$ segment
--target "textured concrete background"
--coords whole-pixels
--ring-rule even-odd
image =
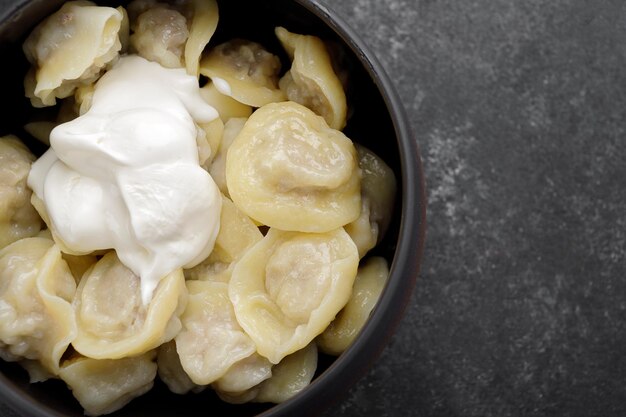
[[[325,0],[357,29],[385,66],[399,90],[421,147],[429,190],[429,223],[424,265],[411,305],[395,337],[371,371],[324,417],[405,416],[435,417],[578,416],[626,416],[626,145],[626,6],[622,0]],[[0,406],[1,416],[14,415]]]

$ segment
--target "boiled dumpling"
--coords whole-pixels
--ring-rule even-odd
[[[348,301],[358,266],[358,253],[354,244],[342,227],[333,231],[321,234],[290,232],[270,229],[266,236],[246,253],[236,264],[229,285],[229,293],[238,321],[255,343],[259,354],[276,364],[286,356],[306,346],[324,330]]]
[[[220,214],[220,230],[217,236],[213,252],[208,258],[193,268],[184,270],[185,278],[190,279],[219,282],[229,282],[234,264],[248,249],[261,240],[263,236],[251,219],[244,214],[226,197],[222,195],[222,210]]]
[[[380,257],[372,257],[366,261],[364,265],[360,267],[353,287],[352,296],[344,308],[326,330],[317,339],[319,349],[327,354],[338,355],[345,351],[354,340],[365,323],[379,298],[387,281],[389,271],[386,260]]]
[[[393,213],[396,189],[396,180],[393,172],[385,162],[370,150],[360,145],[356,145],[359,158],[359,164],[362,174],[361,188],[362,200],[362,208],[360,216],[357,220],[345,226],[346,230],[354,240],[362,257],[382,239],[387,229]]]
[[[199,163],[204,169],[208,171],[211,164],[218,153],[224,134],[225,128],[224,124],[220,118],[217,118],[211,122],[198,125],[198,135],[197,140],[199,155]]]
[[[241,103],[230,97],[219,92],[213,82],[209,82],[199,90],[201,95],[205,101],[218,111],[221,119],[226,123],[232,118],[248,118],[252,113],[252,107],[248,105]]]
[[[189,30],[189,36],[185,48],[185,54],[184,54],[187,73],[191,75],[198,76],[199,72],[199,60],[204,49],[209,42],[216,30],[219,18],[218,6],[216,0],[191,0],[193,12],[193,18]]]
[[[166,68],[177,68],[186,67],[188,74],[198,76],[200,55],[215,32],[219,18],[217,2],[213,0],[197,0],[181,1],[169,4],[154,1],[134,0],[128,7],[132,22],[133,34],[130,38],[131,45],[138,54],[147,59],[159,63]]]
[[[246,123],[247,119],[243,118],[232,118],[225,123],[223,137],[217,154],[210,167],[209,168],[209,172],[217,185],[224,195],[230,196],[227,185],[226,176],[226,163],[228,151],[235,139],[241,131]]]
[[[157,371],[157,366],[154,361],[156,352],[152,351],[139,356],[131,357],[114,360],[99,360],[81,357],[69,361],[61,367],[60,378],[69,386],[74,396],[85,410],[85,414],[89,416],[97,416],[111,413],[122,408],[132,400],[146,393],[152,388]]]
[[[181,328],[179,317],[186,304],[186,290],[183,273],[180,269],[169,274],[161,280],[149,305],[145,306],[142,302],[140,283],[140,278],[120,262],[115,252],[109,252],[89,271],[81,279],[74,302],[78,326],[78,335],[73,343],[74,348],[83,355],[97,359],[115,359],[144,353],[172,339]]]
[[[52,240],[37,237],[22,239],[0,250],[0,349],[4,351],[4,358],[14,360],[22,359],[37,360],[43,365],[44,369],[54,375],[58,374],[59,362],[63,354],[76,335],[77,331],[71,302],[76,290],[76,284],[66,263],[61,257],[61,253]]]
[[[23,47],[26,57],[33,66],[25,81],[26,93],[34,107],[50,106],[56,104],[56,98],[64,98],[72,95],[76,87],[82,84],[89,84],[95,81],[104,67],[117,57],[122,47],[120,32],[123,28],[124,13],[120,10],[109,7],[100,7],[89,1],[72,1],[64,4],[61,9],[47,18],[36,27],[24,43]]]
[[[272,377],[261,383],[258,388],[258,392],[254,400],[256,402],[263,402],[280,403],[286,401],[300,392],[309,385],[314,376],[315,372],[317,368],[318,354],[315,343],[310,343],[308,346],[286,357],[272,369]]]
[[[42,221],[37,212],[30,202],[32,193],[26,183],[30,170],[31,164],[36,159],[17,137],[11,136],[0,137],[0,249],[20,239],[36,235],[42,227]]]
[[[227,186],[233,201],[241,210],[259,223],[283,230],[310,232],[326,232],[356,220],[361,210],[360,175],[356,152],[352,141],[339,131],[329,128],[324,120],[302,105],[292,102],[265,105],[253,113],[231,146],[227,154],[226,173]]]
[[[278,77],[281,65],[278,57],[265,50],[263,46],[257,43],[240,39],[235,39],[219,45],[209,52],[207,56],[200,61],[200,73],[210,78],[219,92],[231,97],[240,102],[255,107],[260,107],[269,103],[283,101],[287,98],[278,87]]]
[[[148,60],[156,62],[167,68],[183,68],[184,50],[189,35],[187,20],[183,14],[167,5],[159,5],[148,9],[139,15],[132,25],[133,33],[130,37],[131,46],[139,55]]]
[[[223,393],[240,394],[258,385],[272,376],[272,364],[265,358],[255,352],[249,356],[232,365],[226,373],[212,384],[214,389]]]
[[[199,385],[205,385],[213,382],[224,375],[232,365],[249,356],[255,352],[255,345],[242,329],[236,319],[228,294],[228,285],[223,283],[199,281],[186,281],[189,292],[189,301],[186,309],[181,317],[183,328],[176,337],[176,344],[181,363],[183,368],[193,382]]]
[[[191,391],[196,392],[202,391],[205,387],[194,384],[182,367],[179,356],[176,349],[176,344],[174,340],[161,345],[158,349],[157,361],[158,369],[158,374],[161,379],[173,393],[180,394],[185,394]]]
[[[325,119],[330,127],[340,130],[345,127],[347,109],[346,96],[341,82],[335,73],[329,54],[323,42],[315,36],[294,34],[279,26],[275,31],[276,35],[292,60],[292,67],[281,79],[279,83],[280,87],[286,94],[288,99],[306,106]]]

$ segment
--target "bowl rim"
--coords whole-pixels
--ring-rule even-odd
[[[398,326],[410,301],[418,277],[424,251],[426,228],[426,189],[422,165],[416,137],[413,133],[404,107],[394,85],[380,62],[354,29],[340,16],[318,0],[292,0],[317,17],[343,41],[355,55],[370,77],[384,101],[395,132],[398,146],[402,187],[401,192],[402,198],[400,226],[396,249],[390,268],[390,272],[387,284],[368,320],[353,344],[319,375],[298,395],[259,414],[258,417],[273,417],[299,415],[315,415],[327,409],[347,392],[348,388],[364,375],[380,355]],[[32,396],[24,391],[2,373],[0,373],[0,397],[12,408],[27,415],[42,417],[66,417],[43,403],[32,401]],[[0,21],[5,23],[9,19],[17,19],[24,13],[28,0],[7,1],[0,14]]]
[[[340,16],[318,0],[293,0],[323,21],[354,53],[373,81],[382,97],[389,112],[400,151],[400,169],[402,180],[402,202],[399,234],[387,284],[368,320],[353,343],[323,372],[313,380],[309,386],[296,396],[258,415],[264,417],[292,416],[296,411],[301,415],[314,415],[328,408],[344,394],[350,386],[362,377],[380,355],[398,326],[409,303],[418,278],[424,251],[426,231],[426,189],[423,169],[417,142],[401,100],[394,86],[382,65],[357,32]],[[384,328],[384,336],[380,337],[380,330]],[[330,387],[336,388],[330,393]]]

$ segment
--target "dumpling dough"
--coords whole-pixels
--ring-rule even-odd
[[[179,356],[176,349],[176,344],[173,340],[162,345],[158,349],[157,361],[158,369],[158,374],[160,378],[168,387],[172,392],[180,395],[185,394],[191,391],[196,392],[201,392],[205,387],[193,383],[182,367]]]
[[[219,17],[217,2],[213,0],[186,0],[169,4],[155,1],[135,0],[128,7],[133,23],[132,27],[134,32],[130,39],[133,47],[142,57],[160,64],[168,68],[175,68],[186,67],[188,74],[197,76],[199,71],[199,61],[201,54],[216,30]]]
[[[61,9],[47,18],[36,27],[24,43],[23,47],[26,57],[33,66],[25,81],[26,93],[34,107],[50,106],[56,104],[56,98],[64,98],[72,95],[77,85],[94,83],[102,69],[117,57],[122,47],[120,32],[124,27],[124,13],[120,10],[109,7],[100,7],[89,1],[71,1],[64,4]]]
[[[98,360],[90,358],[78,358],[70,361],[63,366],[60,372],[61,379],[69,386],[74,396],[85,410],[85,414],[89,416],[97,416],[111,413],[122,408],[132,400],[146,393],[152,388],[157,371],[157,366],[154,361],[156,352],[152,351],[139,356],[113,360]]]
[[[389,273],[388,265],[385,259],[380,257],[372,257],[366,261],[364,265],[360,267],[353,287],[352,296],[344,308],[330,325],[317,339],[318,346],[322,352],[333,355],[339,355],[349,347],[365,324],[377,302],[386,284]]]
[[[217,236],[213,252],[208,258],[198,265],[190,269],[184,271],[186,278],[206,281],[229,282],[232,270],[230,265],[240,258],[255,244],[263,238],[262,234],[250,218],[244,214],[226,197],[222,196],[222,209],[220,215],[220,230]]]
[[[327,232],[358,219],[361,209],[360,175],[355,148],[351,140],[339,131],[329,128],[324,120],[302,105],[292,102],[268,104],[257,110],[250,118],[229,149],[226,164],[226,181],[232,200],[241,210],[259,223],[283,230],[309,232]]]
[[[148,9],[139,15],[133,25],[134,32],[130,37],[131,46],[139,55],[148,60],[158,63],[167,68],[183,68],[184,50],[189,34],[186,18],[180,12],[165,5],[159,5]]]
[[[218,153],[224,134],[225,126],[221,119],[219,117],[208,123],[203,123],[198,126],[198,132],[197,141],[199,157],[199,162],[201,167],[208,171],[211,164]]]
[[[213,82],[209,82],[199,90],[201,95],[205,101],[218,111],[221,119],[226,123],[232,118],[243,118],[247,119],[252,113],[252,107],[248,105],[241,103],[230,97],[219,92]]]
[[[275,31],[276,35],[292,60],[292,67],[279,82],[279,86],[286,94],[288,99],[306,106],[325,119],[329,126],[340,131],[345,127],[347,110],[346,96],[341,82],[335,73],[329,54],[322,40],[314,36],[294,34],[279,26]]]
[[[200,281],[188,281],[187,285],[189,292],[189,302],[186,309],[181,317],[183,328],[176,337],[176,344],[182,366],[193,382],[199,385],[205,385],[213,382],[224,375],[233,364],[249,356],[255,352],[255,345],[242,329],[236,319],[228,294],[228,285],[223,283]]]
[[[241,39],[236,39],[216,46],[200,63],[200,73],[210,78],[221,93],[231,97],[240,102],[255,107],[260,107],[268,103],[284,101],[286,97],[278,87],[278,77],[281,65],[278,57],[267,51],[258,43]]]
[[[361,188],[362,200],[362,208],[360,218],[344,227],[356,243],[361,257],[381,241],[387,229],[393,213],[396,190],[396,182],[394,174],[390,167],[379,157],[369,149],[357,144],[356,147],[359,158],[359,164],[362,174]]]
[[[224,195],[230,196],[227,185],[226,176],[226,163],[228,151],[230,147],[243,128],[247,120],[244,118],[232,118],[224,125],[224,133],[218,152],[209,168],[209,172],[217,185]]]
[[[41,228],[42,221],[37,212],[30,202],[32,193],[26,183],[30,170],[31,165],[35,158],[31,153],[17,137],[11,135],[0,138],[0,249],[15,241],[27,237],[35,236]]]
[[[198,76],[199,72],[199,60],[204,49],[209,42],[216,30],[219,18],[218,6],[216,0],[191,0],[193,15],[189,31],[189,37],[185,46],[185,54],[184,54],[187,73],[191,75]]]
[[[228,393],[239,394],[256,386],[272,376],[272,364],[265,358],[259,355],[256,352],[249,356],[232,365],[224,375],[212,384],[214,389],[223,393]]]
[[[318,352],[315,343],[310,343],[308,346],[286,357],[272,369],[272,377],[266,381],[262,382],[258,388],[258,392],[254,401],[259,402],[281,403],[296,395],[309,385],[314,376],[317,367],[318,357]]]
[[[149,305],[144,307],[141,296],[140,279],[119,261],[114,251],[106,255],[89,271],[81,279],[74,302],[78,326],[78,335],[72,344],[77,351],[85,356],[97,359],[113,359],[142,354],[172,339],[181,328],[179,317],[185,307],[187,294],[182,270],[176,270],[161,280]]]
[[[60,359],[77,332],[71,301],[76,291],[75,281],[66,263],[61,257],[61,253],[52,240],[37,237],[22,239],[0,250],[0,350],[4,351],[3,358],[13,360],[26,359],[39,361],[47,371],[54,375],[58,374]]]
[[[306,346],[324,330],[348,301],[356,274],[359,260],[356,247],[342,227],[333,231],[322,234],[287,232],[271,229],[263,239],[246,253],[236,264],[229,285],[229,293],[238,321],[255,343],[259,354],[276,364],[286,356]]]

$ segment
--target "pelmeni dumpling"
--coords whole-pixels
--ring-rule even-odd
[[[271,228],[265,237],[248,251],[236,264],[229,285],[229,293],[238,321],[255,343],[259,354],[276,364],[286,356],[306,346],[327,327],[349,299],[359,260],[356,247],[342,227],[322,234],[286,232]]]
[[[181,363],[183,368],[193,382],[199,385],[205,385],[213,382],[224,375],[232,365],[254,353],[256,349],[253,342],[242,329],[236,319],[228,294],[228,285],[223,283],[200,281],[186,281],[189,293],[189,301],[186,309],[181,317],[183,327],[176,337],[176,344]]]
[[[247,119],[252,113],[252,107],[248,105],[241,103],[230,97],[219,92],[213,82],[209,82],[199,90],[201,95],[205,101],[218,111],[221,119],[226,123],[232,118],[243,118]]]
[[[34,237],[22,239],[0,250],[0,350],[5,351],[4,358],[14,360],[22,359],[37,360],[43,365],[44,369],[54,375],[58,374],[60,359],[77,332],[71,301],[76,291],[76,285],[72,275],[58,248],[52,240]]]
[[[230,279],[233,267],[233,263],[246,253],[246,251],[263,238],[262,234],[249,217],[244,214],[226,197],[222,195],[222,209],[220,215],[220,230],[217,236],[214,249],[210,256],[198,265],[184,271],[185,277],[189,279],[227,283]]]
[[[14,135],[0,137],[0,249],[20,239],[36,235],[42,227],[42,221],[37,212],[30,202],[32,193],[26,183],[30,170],[31,165],[35,158],[25,145]]]
[[[224,124],[220,118],[218,118],[208,123],[200,124],[198,127],[198,135],[197,140],[199,156],[199,163],[204,169],[208,171],[211,164],[218,153],[224,134],[225,127]]]
[[[170,3],[153,1],[135,0],[128,7],[132,22],[133,35],[130,36],[131,45],[140,56],[169,68],[175,68],[186,67],[188,74],[197,76],[199,71],[199,62],[200,56],[216,30],[219,17],[217,2],[213,0],[187,0]]]
[[[394,174],[390,167],[379,157],[370,150],[360,145],[356,145],[362,176],[361,186],[362,202],[362,208],[360,216],[357,220],[345,226],[346,230],[355,242],[362,257],[382,239],[388,227],[393,211],[396,189],[396,182]]]
[[[98,261],[98,257],[96,255],[92,254],[78,256],[65,253],[62,253],[62,258],[66,261],[71,272],[74,277],[77,284],[78,284],[83,275]]]
[[[288,99],[306,106],[325,119],[329,126],[340,131],[346,124],[347,105],[346,96],[341,82],[335,73],[329,54],[322,40],[315,36],[294,34],[279,26],[275,31],[276,35],[292,60],[292,67],[281,79],[279,83],[280,88],[286,93]]]
[[[122,47],[120,37],[128,36],[120,32],[126,27],[123,22],[125,15],[122,8],[100,7],[89,1],[71,1],[64,4],[61,9],[47,18],[34,29],[23,45],[26,57],[33,66],[25,81],[26,94],[31,100],[33,106],[38,107],[55,105],[57,98],[64,98],[72,95],[77,85],[94,83],[102,69],[117,57]]]
[[[258,385],[272,376],[272,364],[265,358],[256,353],[254,353],[248,357],[243,359],[232,365],[226,373],[211,385],[214,389],[223,393],[240,394]]]
[[[201,55],[204,49],[209,42],[216,30],[219,18],[218,6],[216,0],[191,0],[193,12],[193,18],[189,30],[189,36],[185,48],[185,63],[188,74],[198,76],[199,72],[199,63]]]
[[[359,269],[353,288],[352,295],[345,307],[328,327],[317,339],[318,346],[322,352],[333,355],[339,355],[348,348],[364,325],[377,302],[387,281],[389,273],[387,262],[383,257],[371,257]]]
[[[99,260],[97,264],[83,276],[78,287],[74,304],[78,326],[78,335],[73,343],[74,348],[83,355],[97,359],[115,359],[142,354],[172,339],[181,328],[179,317],[185,307],[187,294],[182,270],[177,270],[164,277],[160,282],[149,305],[145,306],[142,302],[140,283],[140,278],[120,262],[113,250]]]
[[[230,196],[227,185],[226,176],[226,163],[228,151],[235,139],[241,131],[246,123],[247,119],[243,118],[232,118],[226,122],[224,129],[224,133],[219,147],[218,152],[209,168],[209,172],[220,190],[225,196]]]
[[[184,66],[184,50],[189,34],[186,17],[178,11],[164,4],[150,8],[139,15],[132,25],[133,33],[130,37],[131,46],[139,55],[148,60],[156,62],[167,68],[180,68]]]
[[[201,392],[205,387],[193,383],[182,367],[179,356],[176,349],[176,344],[173,340],[162,345],[158,349],[157,360],[158,370],[158,374],[161,379],[173,393],[180,394],[185,394],[191,391],[196,392]]]
[[[260,107],[268,103],[284,101],[287,97],[278,87],[278,78],[281,65],[278,57],[265,50],[263,46],[255,42],[241,39],[235,39],[219,45],[212,49],[200,62],[200,73],[210,78],[219,92],[231,97],[240,102],[255,107]]]
[[[125,358],[114,360],[98,360],[90,358],[80,357],[69,361],[60,369],[60,377],[71,389],[74,396],[85,410],[85,414],[89,416],[97,416],[111,413],[122,408],[132,400],[146,393],[152,388],[157,371],[157,366],[154,361],[156,354],[152,351],[139,356]]]
[[[254,400],[256,402],[262,402],[281,403],[296,395],[309,385],[314,376],[317,367],[318,353],[315,343],[310,343],[308,346],[286,357],[272,369],[272,377],[263,382],[259,385],[257,394]]]
[[[302,105],[292,102],[268,104],[254,112],[231,146],[227,154],[226,173],[227,186],[232,199],[241,210],[259,223],[283,230],[310,232],[327,232],[358,219],[361,209],[360,176],[356,152],[352,141],[339,131],[328,127],[324,119]]]

